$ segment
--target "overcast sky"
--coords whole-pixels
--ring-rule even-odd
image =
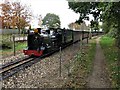
[[[62,28],[65,27],[67,28],[69,23],[74,22],[79,18],[79,14],[74,13],[70,8],[69,10],[68,3],[66,0],[29,0],[30,2],[31,8],[33,12],[34,15],[42,15],[42,19],[47,13],[53,13],[59,16],[60,17],[61,25]],[[28,0],[25,1],[29,2],[28,1]],[[24,0],[22,0],[24,1],[26,0]]]
[[[79,18],[79,14],[76,14],[73,10],[69,9],[68,2],[65,0],[18,0],[25,4],[30,5],[31,5],[30,8],[31,8],[33,13],[35,16],[39,15],[43,15],[42,16],[43,19],[44,17],[47,13],[53,13],[59,16],[60,18],[61,23],[61,27],[64,28],[64,27],[67,28],[69,23],[74,22]],[[35,20],[31,22],[35,24],[35,27],[37,27],[37,21]]]
[[[29,5],[32,11],[32,12],[35,16],[39,15],[43,15],[42,16],[43,19],[44,17],[47,13],[53,13],[59,16],[60,18],[61,23],[61,27],[64,28],[64,27],[67,28],[69,23],[74,22],[79,18],[79,14],[76,14],[73,10],[69,9],[68,3],[67,0],[16,0],[22,2],[24,4],[25,4]],[[32,23],[36,28],[38,24],[36,19],[35,18],[33,22],[32,20]],[[0,0],[0,1],[4,1],[5,0]],[[17,1],[15,0],[10,0],[13,1]]]

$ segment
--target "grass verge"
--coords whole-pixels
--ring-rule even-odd
[[[103,50],[105,57],[107,61],[108,68],[109,72],[109,76],[112,86],[112,88],[117,88],[118,86],[117,79],[118,81],[118,49],[115,45],[115,39],[107,36],[103,36],[100,41],[101,46]]]
[[[92,39],[88,45],[83,45],[82,48],[75,57],[73,61],[75,61],[70,64],[73,64],[69,66],[72,66],[71,74],[69,78],[70,78],[70,81],[63,87],[76,88],[85,88],[87,83],[86,84],[86,79],[91,71],[92,69],[93,61],[95,53],[96,48],[96,44],[95,39]]]

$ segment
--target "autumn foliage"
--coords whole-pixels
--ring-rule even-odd
[[[2,11],[1,14],[0,19],[1,17],[2,25],[3,30],[5,27],[7,29],[14,28],[12,29],[17,28],[19,30],[19,34],[21,29],[22,30],[27,26],[29,26],[30,19],[31,17],[31,13],[28,7],[27,6],[23,6],[20,2],[12,2],[6,1],[0,5],[1,11]]]

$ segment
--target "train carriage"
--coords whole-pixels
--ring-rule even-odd
[[[73,42],[77,42],[81,40],[82,36],[82,31],[74,30],[73,31]]]
[[[62,33],[62,45],[69,43],[73,41],[73,31],[68,29],[64,30],[66,29],[61,29]]]
[[[82,31],[82,39],[90,38],[89,37],[89,32],[87,31]]]

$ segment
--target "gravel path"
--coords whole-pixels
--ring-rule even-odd
[[[90,88],[110,88],[110,82],[108,78],[109,78],[108,75],[108,73],[106,69],[107,68],[105,60],[105,56],[104,56],[103,52],[99,43],[100,37],[96,39],[96,53],[93,65],[93,70],[91,74],[88,78],[88,85],[86,85]]]
[[[68,66],[69,62],[72,62],[72,58],[74,58],[74,57],[80,48],[80,43],[75,43],[77,44],[71,45],[72,46],[65,48],[67,49],[62,50],[62,70],[61,77],[59,77],[59,66],[60,54],[59,52],[54,54],[51,56],[44,59],[40,60],[41,61],[37,63],[26,69],[22,71],[21,71],[15,75],[3,81],[3,87],[8,88],[46,88],[44,87],[49,88],[59,88],[63,86],[65,82],[67,82],[69,80],[68,73],[66,66],[67,64]]]

